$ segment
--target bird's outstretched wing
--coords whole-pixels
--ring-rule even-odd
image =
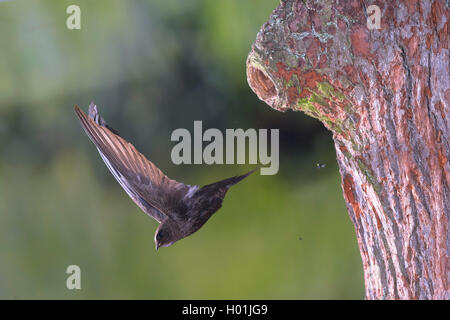
[[[78,116],[85,131],[98,150],[106,165],[117,180],[134,202],[143,210],[159,222],[162,222],[166,216],[170,217],[179,211],[179,207],[182,202],[184,197],[194,192],[199,187],[186,185],[169,178],[150,161],[144,156],[130,143],[126,141],[118,135],[116,131],[109,127],[106,123],[99,115],[96,107],[92,102],[89,108],[89,117],[77,106],[75,106],[75,111]]]

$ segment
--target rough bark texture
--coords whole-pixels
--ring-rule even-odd
[[[449,4],[443,0],[349,1],[329,0],[317,1],[287,0],[280,3],[258,34],[247,61],[248,82],[258,97],[275,109],[301,111],[320,120],[333,134],[342,181],[342,187],[350,217],[354,224],[363,262],[367,299],[450,299],[448,276],[449,246],[450,179],[449,116],[450,86],[448,41],[449,33]],[[366,8],[374,3],[381,8],[381,29],[368,30]]]

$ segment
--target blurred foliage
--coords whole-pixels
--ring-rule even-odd
[[[342,195],[331,135],[320,123],[300,113],[278,113],[260,102],[247,85],[245,70],[246,55],[260,27],[279,3],[274,0],[165,0],[143,1],[102,0],[88,1],[35,0],[0,2],[0,252],[0,298],[63,299],[78,298],[155,298],[159,299],[220,298],[241,299],[363,298],[363,273],[353,227],[348,217]],[[205,184],[246,171],[250,166],[173,165],[170,159],[170,133],[179,126],[192,130],[194,120],[203,120],[203,128],[280,128],[280,173],[274,176],[254,175],[231,189],[222,207],[200,231],[168,248],[154,251],[153,236],[157,223],[142,213],[126,195],[110,174],[81,128],[73,112],[73,105],[78,104],[85,109],[90,101],[95,101],[105,119],[172,178],[191,184]],[[70,263],[80,265],[82,272],[82,290],[67,291],[65,270]],[[77,3],[81,8],[82,30],[66,29],[66,6]],[[316,162],[327,163],[325,168],[316,170]]]

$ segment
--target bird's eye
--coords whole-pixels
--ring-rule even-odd
[[[156,239],[159,241],[161,240],[162,236],[162,232],[159,232],[157,235]]]

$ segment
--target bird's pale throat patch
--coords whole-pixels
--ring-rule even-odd
[[[266,166],[260,169],[261,175],[273,175],[277,173],[279,168],[279,129],[270,129],[270,145],[269,143],[269,129],[261,129],[257,130],[252,128],[246,130],[240,129],[226,129],[224,134],[221,130],[214,128],[209,128],[203,132],[202,121],[194,121],[193,134],[188,130],[184,128],[175,129],[172,133],[171,140],[178,142],[172,149],[171,156],[172,162],[177,165],[182,164],[245,164],[247,159],[249,164],[255,164],[259,163]]]

